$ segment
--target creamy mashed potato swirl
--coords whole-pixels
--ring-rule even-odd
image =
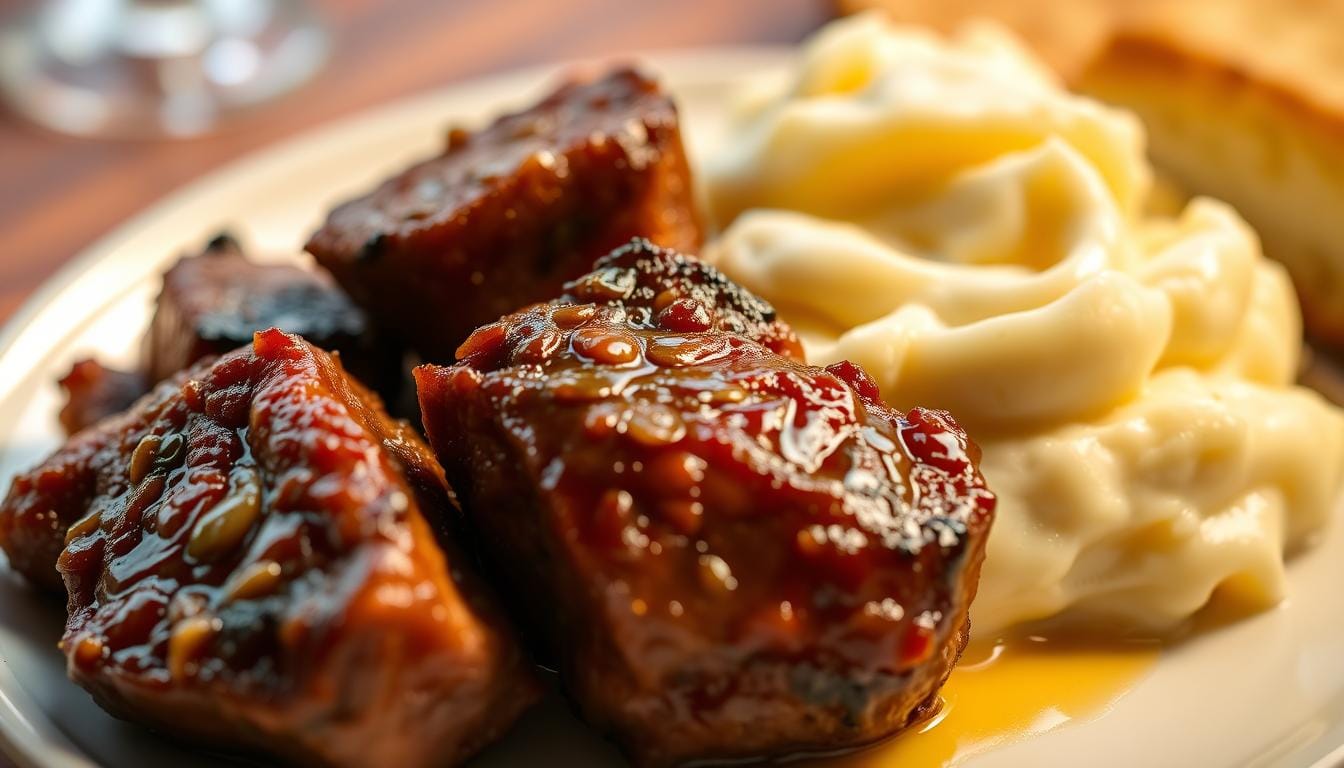
[[[1001,500],[972,617],[981,633],[1047,617],[1138,632],[1165,632],[1219,595],[1243,610],[1270,606],[1284,594],[1284,555],[1326,524],[1338,499],[1344,458],[1344,417],[1315,393],[1293,386],[1300,348],[1299,308],[1282,268],[1262,257],[1256,237],[1230,207],[1198,199],[1171,220],[1144,214],[1150,179],[1140,127],[1130,116],[1068,94],[1006,37],[991,28],[972,28],[950,42],[863,16],[832,24],[809,43],[792,78],[745,100],[737,123],[708,168],[709,207],[724,231],[706,255],[734,278],[771,301],[803,336],[814,363],[853,359],[870,370],[893,405],[948,408],[984,447],[983,471]]]

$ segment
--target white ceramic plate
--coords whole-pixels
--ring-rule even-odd
[[[477,123],[502,108],[523,105],[551,82],[555,68],[493,78],[403,102],[290,141],[213,173],[143,213],[81,255],[40,290],[0,334],[0,488],[60,443],[56,379],[74,359],[94,353],[110,363],[130,363],[162,269],[180,251],[200,244],[223,226],[237,232],[259,252],[296,252],[328,208],[413,159],[436,152],[448,122]],[[968,762],[978,766],[1331,766],[1344,764],[1344,753],[1331,754],[1344,738],[1344,526],[1336,524],[1316,548],[1292,562],[1289,599],[1276,610],[1198,636],[1166,651],[1148,673],[1106,713],[978,754]],[[21,765],[58,767],[220,765],[233,762],[190,753],[164,739],[104,715],[79,688],[68,682],[55,646],[64,612],[27,589],[14,574],[0,568],[0,728],[4,749]],[[678,96],[693,155],[702,155],[721,129],[724,95],[747,78],[780,73],[787,52],[732,50],[652,57],[649,62]],[[621,765],[613,750],[574,721],[559,702],[550,702],[527,716],[508,738],[479,758],[478,765]]]

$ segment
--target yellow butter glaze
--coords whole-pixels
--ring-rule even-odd
[[[970,646],[941,692],[942,706],[930,719],[892,740],[855,754],[811,762],[810,768],[921,768],[959,765],[971,757],[1063,727],[1072,722],[1085,722],[1103,715],[1141,679],[1158,658],[1160,646],[1152,642],[1118,643],[1105,646],[1051,642],[1035,636]]]

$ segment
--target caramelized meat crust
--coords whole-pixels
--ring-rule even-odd
[[[742,288],[713,266],[642,239],[635,239],[598,260],[590,273],[565,285],[565,294],[552,303],[565,304],[603,303],[619,311],[629,322],[642,327],[657,326],[671,331],[698,332],[711,329],[742,335],[759,343],[776,353],[801,361],[805,358],[802,346],[793,330],[780,320],[771,304]]]
[[[92,358],[75,362],[70,372],[60,379],[59,384],[65,392],[67,399],[59,414],[59,420],[67,435],[71,435],[108,417],[129,408],[137,399],[148,391],[149,386],[142,374],[108,368]]]
[[[473,329],[519,307],[556,296],[565,281],[587,272],[595,259],[637,235],[679,250],[696,250],[700,241],[700,228],[674,104],[653,80],[632,69],[617,69],[600,78],[567,83],[528,110],[504,116],[479,132],[452,131],[444,154],[413,166],[367,195],[336,208],[306,247],[378,322],[395,329],[428,361],[451,362],[454,350]]]
[[[893,734],[921,716],[962,650],[994,502],[977,469],[978,451],[946,413],[916,409],[902,417],[882,404],[871,378],[851,364],[812,368],[708,323],[685,327],[682,312],[648,312],[605,302],[536,305],[474,332],[451,367],[421,366],[416,375],[426,429],[519,616],[529,617],[586,719],[616,738],[638,764],[661,767],[690,761],[759,758],[856,747]],[[606,267],[575,284],[575,301],[589,283],[625,285],[628,278],[609,275]],[[724,307],[699,307],[688,314],[718,317]]]
[[[365,314],[341,291],[326,273],[284,264],[266,264],[252,261],[232,237],[220,234],[198,255],[183,257],[166,272],[153,319],[143,344],[143,368],[149,381],[161,381],[206,356],[223,354],[250,343],[255,332],[273,327],[299,335],[321,349],[340,353],[343,365],[362,382],[385,394],[394,391],[400,376],[400,352],[376,337]]]
[[[79,434],[39,467],[17,478],[0,509],[0,541],[17,569],[48,585],[59,570],[68,596],[68,619],[62,644],[71,676],[108,711],[182,737],[231,748],[246,747],[301,764],[429,766],[457,763],[500,734],[536,696],[536,687],[503,620],[443,533],[454,504],[439,465],[407,424],[388,419],[377,399],[345,373],[336,360],[298,338],[273,329],[258,333],[250,346],[196,366],[159,386],[130,410]]]

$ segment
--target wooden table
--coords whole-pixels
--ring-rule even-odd
[[[335,38],[333,58],[313,82],[280,100],[235,118],[207,138],[177,141],[91,141],[58,136],[25,123],[11,112],[0,113],[0,274],[0,322],[7,320],[30,293],[65,261],[130,216],[189,181],[236,157],[318,124],[409,94],[493,71],[567,58],[694,46],[797,42],[831,13],[825,0],[312,0],[326,15]],[[32,4],[0,0],[0,15],[13,15]]]

